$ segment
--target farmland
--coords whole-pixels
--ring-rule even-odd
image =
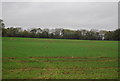
[[[86,40],[77,40],[57,39],[50,39],[30,38],[23,38],[7,37],[3,37],[2,40],[3,68],[3,79],[116,79],[118,76],[118,42],[116,41],[104,41]]]

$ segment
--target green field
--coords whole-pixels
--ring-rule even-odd
[[[3,79],[117,79],[118,77],[118,42],[116,41],[104,41],[84,40],[76,40],[56,39],[49,39],[29,38],[21,38],[7,37],[3,37],[2,39],[2,43],[3,63]]]

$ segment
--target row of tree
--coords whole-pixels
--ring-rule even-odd
[[[11,27],[9,28],[2,28],[2,36],[5,37],[23,37],[38,38],[50,38],[65,39],[73,39],[88,40],[120,40],[120,29],[118,29],[114,31],[104,31],[90,30],[91,31],[85,30],[76,30],[62,29],[58,28],[60,29],[53,29],[51,30],[47,29],[43,29],[43,30],[40,28],[33,29],[29,30],[23,30],[20,28],[15,28]]]
[[[39,28],[29,29],[30,30],[26,29],[19,28],[15,27],[17,28],[12,27],[6,28],[5,25],[1,19],[0,22],[1,24],[0,25],[2,29],[2,36],[5,37],[23,37],[38,38],[49,38],[64,39],[72,39],[87,40],[119,40],[120,42],[120,29],[117,29],[113,31],[102,31],[104,30],[99,31],[94,29],[87,31],[89,30],[76,30],[64,29],[60,28],[52,29],[43,29]]]

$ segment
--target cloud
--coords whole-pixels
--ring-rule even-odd
[[[58,27],[74,29],[83,29],[81,28],[88,29],[100,29],[113,30],[117,28],[118,27],[117,25],[118,11],[117,7],[118,9],[117,3],[113,2],[99,2],[101,3],[95,2],[70,2],[72,3],[66,2],[29,2],[4,2],[3,5],[3,18],[6,24],[6,26],[22,26],[28,28],[26,27],[31,27],[54,28]]]
[[[2,2],[119,2],[119,0],[2,0]]]
[[[0,1],[0,19],[2,19],[2,3]]]

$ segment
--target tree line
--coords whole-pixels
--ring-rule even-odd
[[[90,30],[76,30],[64,29],[60,28],[52,29],[46,29],[48,28],[44,29],[39,28],[29,29],[25,29],[23,30],[22,28],[8,27],[6,28],[4,23],[2,22],[4,21],[0,21],[2,29],[2,37],[22,37],[37,38],[46,38],[61,39],[71,39],[86,40],[119,40],[120,42],[120,30],[119,28],[113,31],[107,31],[103,30],[99,31],[94,29]]]

